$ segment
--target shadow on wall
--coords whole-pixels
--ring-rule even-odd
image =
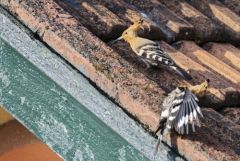
[[[62,161],[62,159],[56,154],[46,145],[44,144],[40,141],[23,126],[18,122],[14,120],[0,126],[0,160],[3,161],[11,161],[15,160],[22,161],[53,161]]]

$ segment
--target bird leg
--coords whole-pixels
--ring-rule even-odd
[[[151,66],[149,62],[145,59],[141,58],[141,60],[145,65],[145,70],[144,68],[145,71],[149,69]]]

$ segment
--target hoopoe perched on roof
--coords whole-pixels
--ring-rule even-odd
[[[151,40],[145,38],[139,37],[137,33],[140,29],[144,29],[143,26],[143,21],[141,18],[140,20],[136,22],[123,32],[122,35],[111,43],[112,44],[119,40],[123,39],[130,44],[130,45],[132,49],[141,59],[146,65],[149,69],[150,65],[155,66],[167,67],[168,69],[172,69],[177,73],[180,75],[185,79],[190,80],[191,76],[185,71],[178,66],[171,58],[167,53],[163,51],[159,45],[155,42]]]
[[[163,102],[163,110],[161,114],[159,124],[157,129],[155,133],[157,134],[159,132],[158,142],[156,148],[156,152],[157,150],[159,145],[162,140],[163,135],[165,130],[168,130],[165,132],[171,131],[169,130],[174,129],[180,134],[189,133],[189,124],[191,124],[193,132],[195,132],[195,124],[200,127],[199,117],[198,119],[199,114],[202,118],[204,116],[203,115],[200,108],[198,104],[198,98],[196,97],[203,97],[206,92],[207,89],[209,84],[209,80],[205,80],[204,82],[200,84],[195,86],[185,87],[178,87],[170,93],[168,95]]]

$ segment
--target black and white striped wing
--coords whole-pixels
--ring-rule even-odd
[[[138,55],[142,58],[146,60],[152,65],[156,66],[161,64],[170,66],[176,64],[173,61],[166,52],[163,51],[157,43],[151,43],[143,45],[138,48],[137,55]]]
[[[163,51],[157,43],[147,43],[149,44],[145,44],[139,47],[138,48],[136,52],[138,56],[140,56],[146,63],[146,61],[150,64],[154,66],[166,66],[171,69],[175,71],[177,73],[184,78],[188,80],[190,80],[192,79],[190,75],[185,71],[178,66],[171,58],[167,53]]]
[[[181,92],[179,88],[176,88],[176,89],[169,93],[167,97],[164,100],[162,106],[163,109],[161,113],[159,123],[156,131],[155,132],[156,134],[159,130],[160,132],[160,136],[161,136],[166,127],[166,124],[167,120],[169,117],[170,112],[173,106],[173,103],[177,96],[178,97],[180,93],[181,95]]]
[[[184,134],[186,130],[187,135],[189,132],[189,125],[193,126],[192,127],[192,130],[195,131],[195,124],[198,126],[200,126],[199,119],[199,115],[203,117],[200,107],[198,105],[198,100],[197,98],[191,91],[187,90],[182,90],[173,102],[172,105],[172,107],[169,113],[170,113],[167,122],[167,129],[169,129],[174,128],[178,133],[183,134]]]

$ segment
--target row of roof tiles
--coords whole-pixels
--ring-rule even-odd
[[[239,45],[240,39],[240,18],[237,11],[240,2],[235,1],[236,5],[231,7],[231,9],[217,0],[140,0],[142,1],[134,0],[121,0],[113,1],[103,0],[99,1],[95,0],[78,0],[66,1],[55,0],[64,7],[68,5],[72,6],[72,10],[75,10],[76,14],[82,16],[75,16],[80,19],[81,23],[86,26],[98,36],[105,40],[112,38],[121,33],[121,31],[134,21],[143,18],[150,24],[152,29],[151,33],[144,35],[150,37],[153,39],[157,39],[166,40],[167,42],[171,42],[184,39],[193,40],[200,42],[212,41],[231,42]],[[227,5],[230,1],[224,1]]]

